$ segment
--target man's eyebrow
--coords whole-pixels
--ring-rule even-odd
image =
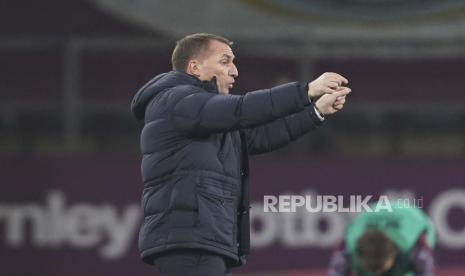
[[[229,59],[234,59],[235,57],[228,54],[223,54],[222,57],[223,59],[225,57]]]

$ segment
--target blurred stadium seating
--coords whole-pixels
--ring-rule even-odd
[[[133,95],[141,85],[157,74],[170,70],[170,52],[178,35],[140,25],[103,9],[89,0],[71,1],[44,0],[32,2],[2,1],[0,5],[0,164],[4,183],[0,189],[0,255],[9,265],[0,265],[0,275],[93,275],[126,275],[133,270],[143,275],[152,275],[152,268],[143,266],[138,260],[135,233],[129,250],[116,259],[100,259],[94,247],[45,246],[32,243],[15,247],[7,242],[6,216],[1,212],[22,204],[46,204],[44,198],[54,190],[63,191],[71,204],[86,203],[96,207],[109,205],[119,209],[139,201],[140,186],[138,137],[141,125],[132,118],[128,107]],[[239,94],[293,80],[310,80],[327,71],[339,72],[348,78],[353,92],[344,111],[329,119],[322,129],[297,141],[293,145],[252,161],[257,170],[254,195],[256,203],[267,191],[284,192],[283,187],[277,188],[280,179],[295,193],[307,188],[320,191],[326,188],[345,186],[335,180],[331,183],[309,183],[303,173],[291,184],[277,171],[294,172],[289,164],[322,163],[339,168],[355,168],[354,177],[362,177],[364,167],[373,164],[373,191],[412,189],[420,196],[424,196],[428,206],[434,200],[433,196],[448,189],[462,191],[465,181],[462,171],[465,158],[465,53],[440,45],[419,51],[416,45],[430,42],[419,41],[395,46],[389,51],[381,42],[375,48],[348,38],[348,42],[316,44],[304,51],[299,43],[277,39],[273,45],[245,36],[232,36],[240,77],[232,93]],[[271,246],[259,249],[248,265],[238,271],[237,275],[323,275],[332,246],[299,248],[287,247],[277,242]],[[438,276],[465,275],[465,246],[449,247],[439,244]],[[452,232],[464,240],[463,209],[457,208]],[[287,254],[289,260],[296,251],[296,260],[288,265],[264,259],[273,250],[273,255]],[[369,180],[352,179],[345,183],[358,188],[369,187]],[[72,269],[76,261],[91,262],[94,270],[88,268]],[[448,42],[455,49],[464,47],[464,36]],[[392,187],[382,181],[382,174],[394,174]],[[306,262],[304,257],[307,253],[323,260]],[[34,259],[29,268],[23,267],[24,259]],[[106,195],[112,184],[121,187]],[[27,233],[33,233],[33,227],[27,223]],[[262,163],[276,166],[268,171]],[[310,175],[320,173],[309,167]],[[414,178],[415,173],[424,174],[423,178]],[[269,179],[278,179],[270,188]],[[406,167],[395,167],[399,162]],[[357,186],[359,180],[366,183]]]

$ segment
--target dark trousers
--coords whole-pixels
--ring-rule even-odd
[[[154,264],[160,271],[163,276],[215,276],[230,275],[228,261],[225,257],[202,250],[197,250],[187,249],[185,250],[175,250],[160,254],[154,258]]]

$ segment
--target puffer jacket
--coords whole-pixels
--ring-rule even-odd
[[[157,76],[139,90],[132,101],[131,109],[135,117],[145,123],[140,136],[142,159],[141,169],[144,186],[142,200],[144,216],[139,235],[139,246],[141,257],[146,263],[153,263],[153,255],[170,250],[183,248],[202,249],[231,258],[236,265],[244,264],[250,246],[249,229],[249,188],[248,155],[268,152],[286,145],[321,123],[308,99],[306,88],[298,83],[291,83],[264,90],[250,92],[243,95],[218,95],[214,81],[204,82],[186,73],[172,71]]]

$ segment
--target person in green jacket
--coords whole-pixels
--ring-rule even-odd
[[[369,212],[364,212],[357,216],[347,228],[343,242],[334,253],[330,262],[328,276],[344,276],[348,275],[369,276],[434,276],[434,259],[433,250],[435,246],[435,239],[434,228],[428,217],[419,209],[392,204],[392,208]]]

